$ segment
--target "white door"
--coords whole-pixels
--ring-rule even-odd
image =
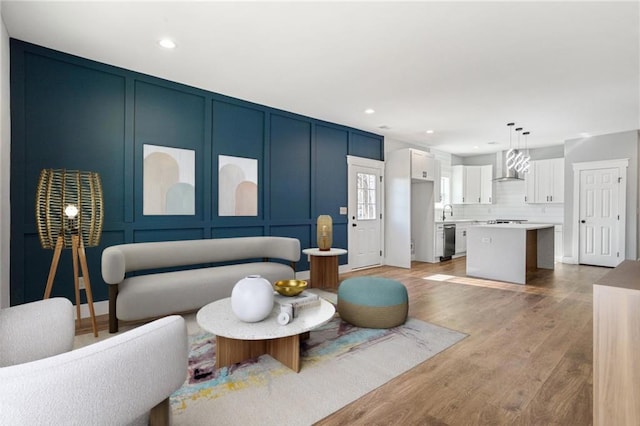
[[[370,167],[349,163],[349,264],[352,269],[374,266],[382,264],[382,242],[381,238],[382,232],[382,210],[383,184],[382,180],[383,170],[383,165]]]
[[[579,263],[600,266],[617,266],[622,260],[619,251],[619,238],[620,212],[618,211],[620,191],[619,174],[619,168],[580,170],[579,233]]]

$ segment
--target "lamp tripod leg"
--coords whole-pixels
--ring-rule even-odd
[[[81,325],[81,310],[80,308],[81,302],[80,296],[79,279],[78,256],[79,236],[77,235],[71,235],[72,243],[72,252],[73,268],[74,286],[76,305],[77,321],[78,329]]]
[[[82,270],[82,274],[85,287],[86,296],[91,318],[93,331],[95,337],[98,337],[98,333],[96,319],[93,302],[92,292],[90,283],[88,267],[86,257],[85,249],[82,240],[78,238],[79,242],[78,247],[78,256],[80,261],[80,265]]]
[[[44,295],[43,299],[47,299],[50,297],[54,280],[56,273],[64,242],[62,236],[58,236],[57,239],[51,264]]]

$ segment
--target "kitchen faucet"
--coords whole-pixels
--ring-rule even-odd
[[[450,216],[453,216],[453,206],[450,204],[445,204],[443,208],[442,216],[442,220],[445,221],[445,214],[447,206],[450,207]]]

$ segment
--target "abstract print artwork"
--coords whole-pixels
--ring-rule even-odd
[[[220,155],[218,158],[219,162],[218,213],[219,216],[257,216],[258,212],[258,184],[257,175],[258,163],[256,159]]]
[[[195,150],[174,148],[144,144],[143,149],[143,215],[195,215]]]

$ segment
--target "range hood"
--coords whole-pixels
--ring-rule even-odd
[[[513,181],[524,180],[524,177],[519,174],[515,169],[508,169],[506,166],[506,161],[507,151],[499,151],[496,155],[496,176],[492,181],[500,182]],[[513,150],[517,153],[519,151]]]

